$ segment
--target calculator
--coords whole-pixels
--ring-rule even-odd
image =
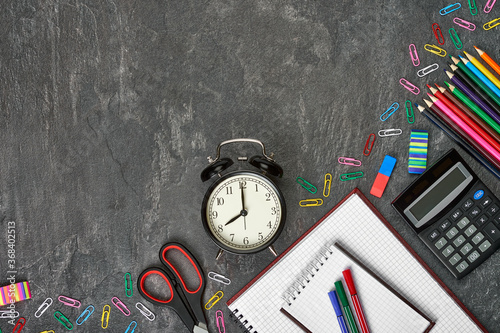
[[[461,279],[477,267],[495,252],[500,246],[500,201],[477,176],[455,149],[451,149],[402,192],[392,203],[393,207],[413,229],[419,237],[432,251],[457,279]]]

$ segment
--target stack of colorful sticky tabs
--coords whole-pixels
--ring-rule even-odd
[[[412,130],[410,135],[409,158],[408,172],[414,174],[420,174],[424,172],[426,168],[427,157],[428,137],[428,132],[423,130]]]
[[[21,282],[5,286],[0,289],[0,306],[6,305],[24,300],[31,299],[31,293],[29,284],[26,280],[25,282]]]

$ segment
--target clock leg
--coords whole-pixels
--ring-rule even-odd
[[[225,252],[221,249],[220,248],[216,256],[216,260],[217,260],[221,257],[220,256]]]
[[[268,247],[272,254],[277,257],[278,255],[273,245],[271,245]]]

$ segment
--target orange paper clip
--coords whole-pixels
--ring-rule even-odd
[[[438,43],[438,44],[442,45],[445,43],[443,35],[440,27],[437,23],[433,23],[432,28],[433,31],[436,39],[437,39]]]
[[[368,156],[369,156],[373,148],[376,137],[377,136],[373,133],[371,133],[368,138],[365,144],[363,155]]]

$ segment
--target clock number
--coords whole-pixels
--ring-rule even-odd
[[[218,216],[218,215],[217,211],[212,211],[211,214],[212,219],[216,219]]]
[[[235,234],[230,234],[231,240],[232,241],[234,241]]]
[[[270,220],[269,223],[267,225],[270,230],[272,227],[272,223]]]
[[[258,184],[255,184],[255,192],[258,192]]]
[[[261,231],[260,233],[259,231],[258,235],[258,239],[259,241],[263,239],[264,238]]]
[[[224,204],[224,199],[222,198],[217,198],[217,205],[219,205],[219,206]]]
[[[271,215],[276,215],[277,211],[276,212],[276,207],[271,207]]]
[[[233,194],[232,187],[228,186],[230,187],[226,187],[226,194],[229,195]]]
[[[243,181],[239,182],[239,188],[242,189],[246,189],[246,181]]]
[[[270,193],[266,193],[265,195],[266,197],[266,201],[270,201],[271,199],[270,200],[271,194]]]
[[[220,224],[218,225],[218,229],[217,227],[219,233],[223,232],[223,226],[224,225]]]
[[[249,244],[249,240],[248,237],[244,237],[243,242],[246,246],[247,245]]]

